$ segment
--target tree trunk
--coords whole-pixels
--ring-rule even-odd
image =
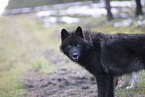
[[[105,0],[106,7],[107,13],[107,19],[110,20],[108,21],[113,20],[113,16],[111,11],[110,0]]]
[[[136,16],[141,15],[143,14],[141,2],[141,0],[136,0]]]

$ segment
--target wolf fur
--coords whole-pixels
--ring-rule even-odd
[[[61,34],[61,41],[60,50],[70,59],[74,62],[79,64],[79,65],[83,67],[95,76],[97,83],[98,93],[98,97],[114,97],[114,77],[119,76],[124,74],[128,74],[135,71],[136,72],[145,69],[145,34],[121,34],[123,33],[113,34],[93,33],[90,31],[83,31],[81,27],[79,27],[74,31],[69,32],[65,29],[62,29]]]

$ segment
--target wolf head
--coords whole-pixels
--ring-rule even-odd
[[[91,44],[86,40],[83,32],[81,27],[78,27],[75,31],[69,32],[65,29],[62,29],[61,34],[61,44],[60,48],[63,53],[68,56],[71,60],[76,62],[80,60],[79,59],[85,55],[86,53],[87,55],[87,53],[91,47]]]

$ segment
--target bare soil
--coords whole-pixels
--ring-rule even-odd
[[[43,55],[49,60],[55,69],[53,70],[55,71],[50,74],[43,74],[39,72],[39,68],[36,68],[32,70],[29,72],[28,73],[25,80],[25,87],[28,92],[28,93],[23,96],[26,97],[96,97],[97,95],[96,83],[92,75],[90,74],[85,70],[76,64],[73,63],[67,58],[62,54],[56,53],[55,51],[46,49],[48,50],[46,50],[43,51]]]

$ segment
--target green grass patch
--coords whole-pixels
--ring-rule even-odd
[[[31,64],[35,67],[38,68],[39,72],[39,73],[43,73],[47,74],[52,73],[54,68],[53,68],[48,59],[44,58],[45,57],[40,57],[40,58],[33,60],[35,61]]]
[[[17,68],[12,68],[8,71],[0,72],[1,73],[0,76],[1,80],[0,78],[0,84],[1,82],[0,87],[0,96],[3,97],[20,97],[26,93],[26,92],[23,88],[23,79],[22,75],[24,74],[26,67],[22,66],[25,64],[21,65],[23,64],[18,64]]]

